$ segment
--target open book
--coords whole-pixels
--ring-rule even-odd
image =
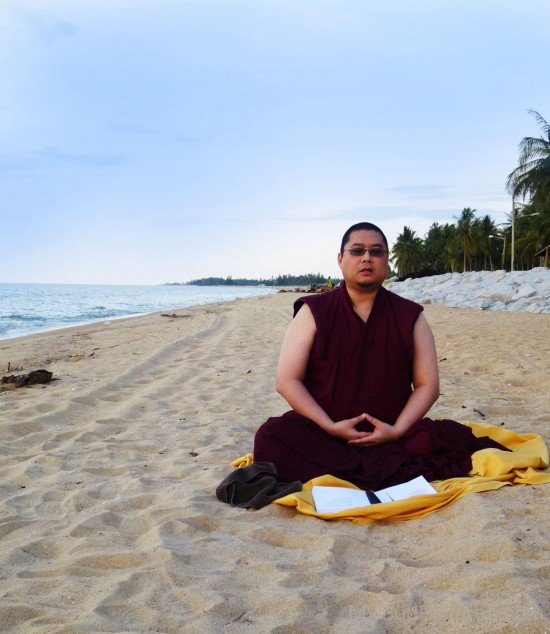
[[[317,513],[330,513],[367,506],[373,503],[397,501],[420,495],[435,494],[436,490],[429,484],[423,476],[419,476],[411,481],[373,492],[341,487],[313,486],[312,493]]]

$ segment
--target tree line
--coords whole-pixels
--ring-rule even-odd
[[[229,276],[225,278],[217,277],[210,277],[193,280],[186,282],[187,285],[204,286],[210,286],[214,285],[225,286],[308,286],[312,284],[325,284],[330,279],[319,273],[308,273],[310,274],[296,275],[285,274],[262,279],[236,278]]]
[[[392,248],[392,258],[399,275],[403,276],[426,268],[444,272],[461,272],[475,270],[511,269],[512,225],[514,230],[514,269],[529,269],[539,264],[539,253],[550,244],[550,126],[540,114],[530,110],[541,127],[541,137],[525,137],[520,144],[519,166],[507,176],[507,189],[512,198],[512,211],[505,222],[498,225],[488,214],[477,216],[477,211],[469,207],[464,208],[452,223],[441,224],[434,222],[423,239],[413,230],[406,225]]]

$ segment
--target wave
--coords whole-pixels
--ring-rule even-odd
[[[8,314],[10,315],[0,316],[0,322],[11,320],[11,321],[30,322],[42,322],[47,319],[43,316],[36,316],[25,314]]]
[[[206,304],[213,302],[230,301],[239,297],[259,296],[274,293],[274,289],[254,287],[125,286],[5,284],[0,284],[0,339],[15,337],[37,332],[121,317]]]

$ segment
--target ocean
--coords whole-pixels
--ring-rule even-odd
[[[146,285],[93,285],[0,283],[0,340],[39,332],[114,318],[187,307],[242,298],[272,294],[277,290],[267,287],[196,286]]]

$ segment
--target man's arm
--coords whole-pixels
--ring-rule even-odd
[[[282,345],[276,377],[276,391],[283,396],[293,410],[311,420],[328,433],[349,440],[364,438],[368,432],[360,432],[355,429],[355,425],[364,420],[365,415],[342,421],[334,422],[312,396],[303,383],[316,333],[316,327],[312,312],[305,303],[299,311],[287,329]]]
[[[367,414],[365,419],[375,425],[375,430],[366,438],[350,441],[354,444],[360,445],[367,444],[382,444],[399,438],[417,421],[424,417],[439,395],[439,377],[436,348],[432,331],[424,315],[420,314],[416,322],[413,334],[414,346],[413,369],[413,391],[396,422],[393,426],[374,418]]]

